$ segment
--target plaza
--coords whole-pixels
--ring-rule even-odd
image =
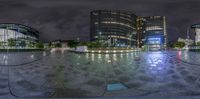
[[[199,68],[200,60],[198,57],[200,53],[183,51],[164,51],[150,52],[136,51],[131,53],[109,54],[88,53],[82,54],[67,52],[62,53],[56,52],[51,53],[49,52],[44,52],[18,52],[6,53],[4,52],[0,53],[0,98],[48,98],[73,98],[71,97],[80,98],[116,97],[124,96],[137,97],[137,98],[144,97],[169,97],[200,96],[200,81],[199,74],[200,66]],[[116,86],[112,89],[112,85],[120,85],[123,87]],[[108,89],[110,88],[113,90]]]

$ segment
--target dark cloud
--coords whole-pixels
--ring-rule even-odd
[[[28,25],[40,31],[41,33],[41,39],[45,41],[53,40],[58,39],[76,39],[78,36],[82,40],[89,40],[89,18],[90,11],[100,9],[122,10],[126,10],[134,12],[137,16],[142,16],[163,15],[167,17],[168,22],[167,27],[168,25],[167,31],[168,29],[169,40],[176,40],[180,36],[185,37],[186,32],[186,28],[192,24],[200,23],[200,12],[199,14],[200,6],[199,7],[200,0],[0,0],[0,9],[1,13],[0,18],[0,23],[10,22],[15,23],[19,23],[23,24]],[[192,33],[191,36],[195,36]]]

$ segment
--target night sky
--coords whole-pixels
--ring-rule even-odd
[[[30,26],[40,31],[41,35],[41,39],[44,41],[48,41],[60,39],[65,40],[74,39],[79,37],[81,41],[89,41],[89,31],[90,11],[95,10],[107,9],[110,10],[124,10],[131,11],[138,16],[147,16],[162,15],[167,17],[168,22],[167,26],[167,30],[169,37],[168,37],[170,41],[176,40],[178,36],[185,37],[186,31],[186,27],[187,27],[193,24],[200,23],[200,0],[0,0],[0,23],[18,23]],[[194,33],[191,33],[191,35],[194,39]]]

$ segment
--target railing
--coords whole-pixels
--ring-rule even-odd
[[[188,47],[188,49],[200,49],[200,46],[190,46],[192,47]]]

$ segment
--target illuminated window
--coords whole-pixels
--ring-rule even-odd
[[[95,22],[95,24],[98,24],[98,22]]]

